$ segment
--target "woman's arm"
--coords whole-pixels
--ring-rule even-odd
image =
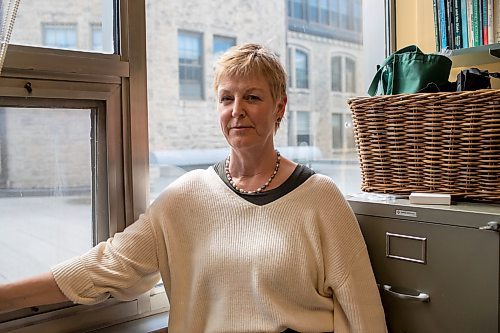
[[[55,281],[52,273],[48,272],[40,275],[6,284],[0,285],[0,311],[12,310],[46,304],[60,303],[61,302],[68,301],[68,299],[61,291]]]

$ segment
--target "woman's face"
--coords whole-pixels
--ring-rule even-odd
[[[227,77],[222,79],[218,87],[217,96],[218,109],[221,129],[230,146],[236,149],[240,148],[261,147],[268,145],[273,145],[273,140],[277,118],[282,118],[285,111],[286,101],[286,97],[276,101],[272,97],[269,83],[264,77],[257,75],[252,77],[242,78]]]

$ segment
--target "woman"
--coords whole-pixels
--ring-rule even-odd
[[[187,173],[171,184],[135,223],[106,242],[100,244],[84,255],[53,267],[51,273],[23,282],[0,288],[0,304],[10,302],[13,307],[68,300],[84,304],[98,303],[112,295],[119,299],[131,299],[151,288],[161,275],[171,306],[169,317],[169,332],[277,332],[286,331],[329,332],[386,332],[384,315],[365,245],[353,212],[331,179],[281,156],[274,146],[274,135],[285,113],[286,102],[286,75],[277,56],[261,45],[245,44],[233,48],[223,55],[217,65],[214,85],[221,129],[231,148],[228,158],[205,170],[197,170]],[[27,301],[17,301],[28,284],[42,289],[39,296],[30,294]]]

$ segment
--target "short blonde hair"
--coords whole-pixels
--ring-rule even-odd
[[[260,74],[269,82],[272,97],[276,101],[286,96],[286,90],[287,76],[283,67],[277,54],[264,46],[257,44],[247,43],[232,47],[221,56],[217,62],[215,68],[214,89],[216,92],[220,83],[223,78],[232,77],[248,77]]]

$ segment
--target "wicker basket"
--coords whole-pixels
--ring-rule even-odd
[[[479,90],[467,92],[406,94],[351,98],[348,103],[353,115],[354,130],[358,154],[361,166],[363,191],[402,194],[408,194],[412,192],[435,192],[452,194],[456,198],[500,202],[500,90]]]

